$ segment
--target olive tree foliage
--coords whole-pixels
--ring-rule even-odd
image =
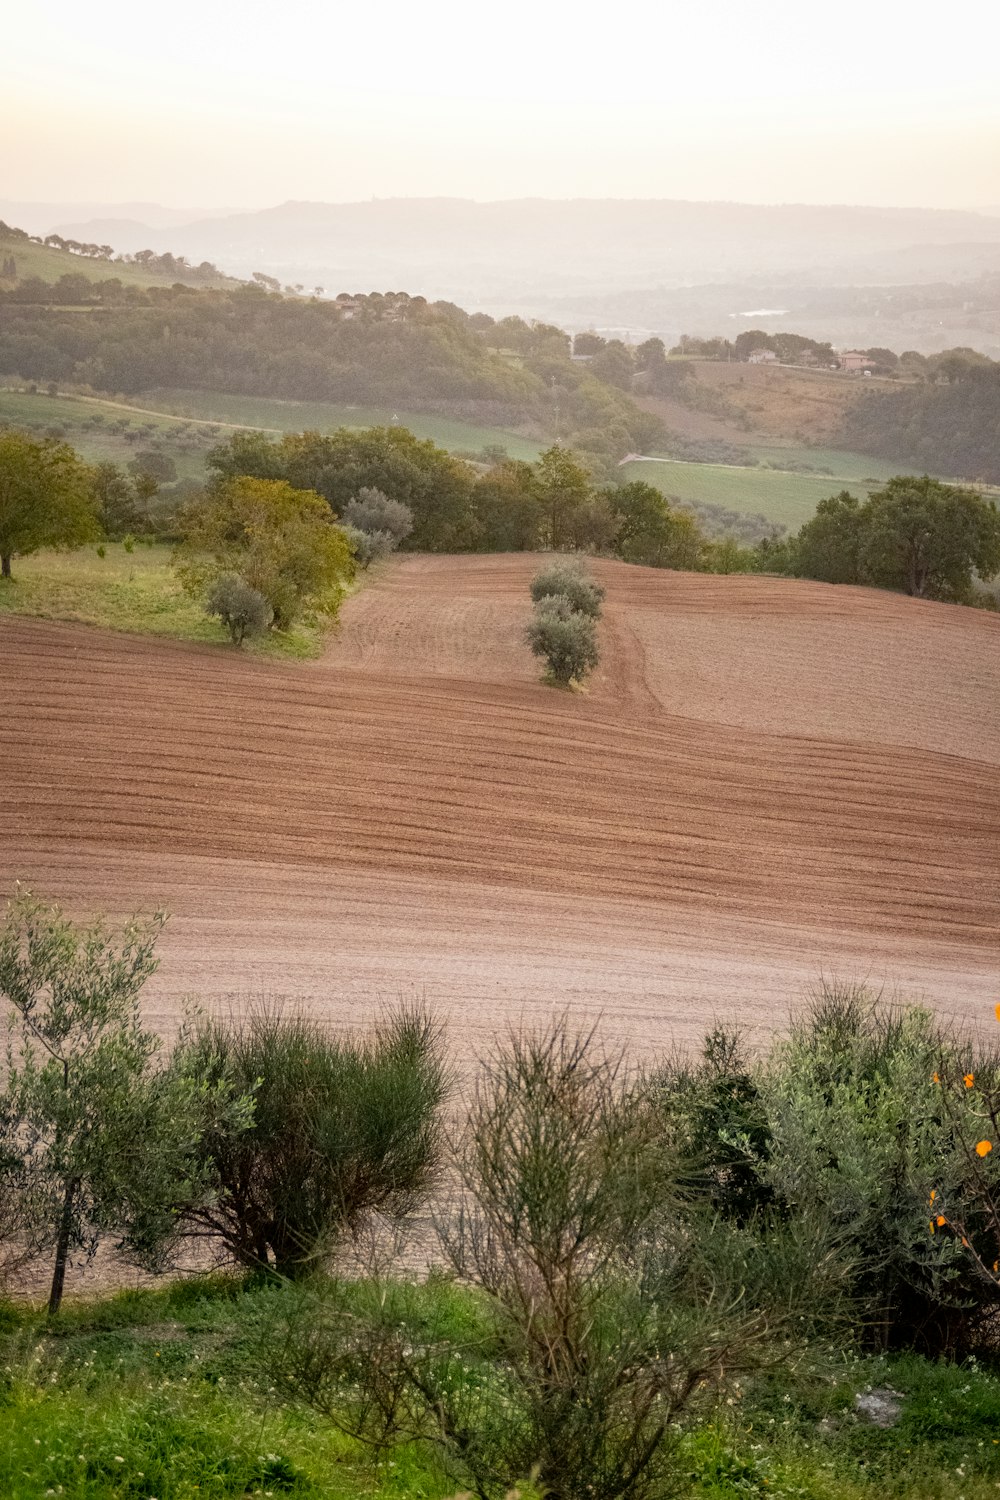
[[[174,559],[186,590],[199,596],[215,578],[228,574],[239,576],[268,602],[274,628],[287,629],[307,608],[335,614],[354,568],[350,549],[343,531],[334,523],[327,503],[314,492],[294,489],[287,481],[241,477],[217,481],[195,502],[185,507],[179,519],[180,541]]]
[[[567,687],[573,680],[580,681],[599,664],[600,656],[593,619],[588,615],[577,612],[565,596],[547,596],[536,608],[525,632],[525,638],[533,654],[544,659],[550,677],[556,683]]]
[[[343,521],[358,530],[371,534],[383,533],[389,535],[397,546],[413,529],[413,513],[411,508],[402,502],[392,499],[376,488],[364,486],[347,504],[342,514]]]
[[[370,1036],[330,1037],[313,1022],[258,1005],[240,1021],[202,1023],[174,1055],[182,1074],[202,1077],[238,1097],[253,1096],[253,1119],[237,1132],[225,1121],[207,1127],[199,1143],[199,1160],[213,1192],[182,1209],[184,1233],[220,1242],[240,1266],[297,1279],[320,1265],[345,1238],[359,1232],[375,1215],[404,1218],[429,1190],[435,1179],[441,1148],[440,1108],[448,1086],[438,1030],[425,1015],[405,1010],[383,1018]]]
[[[462,1191],[454,1211],[438,1228],[453,1272],[481,1293],[476,1319],[462,1331],[397,1283],[383,1279],[358,1296],[335,1283],[310,1291],[284,1315],[283,1337],[272,1339],[271,1368],[279,1383],[363,1440],[377,1446],[402,1437],[429,1439],[445,1454],[459,1482],[487,1500],[504,1494],[527,1473],[552,1500],[656,1500],[676,1493],[684,1473],[677,1449],[677,1420],[734,1373],[761,1365],[790,1334],[816,1287],[813,1262],[789,1242],[729,1229],[688,1210],[676,1186],[646,1082],[560,1021],[543,1033],[512,1035],[484,1065],[456,1156]]]
[[[272,610],[266,599],[241,578],[233,574],[223,574],[210,584],[206,600],[206,614],[220,618],[234,645],[239,646],[247,636],[257,636],[263,634],[271,624]]]
[[[50,439],[36,439],[16,429],[0,429],[0,577],[11,577],[13,556],[26,555],[46,547],[75,547],[100,536],[92,472],[67,444]]]
[[[159,1039],[142,1025],[139,994],[158,964],[153,950],[164,920],[162,913],[145,922],[134,918],[115,937],[99,922],[84,928],[22,891],[11,902],[0,938],[0,994],[10,1007],[13,1024],[8,1047],[3,1114],[4,1189],[15,1206],[15,1230],[30,1247],[31,1258],[53,1257],[49,1313],[59,1311],[68,1263],[76,1251],[91,1256],[104,1236],[115,1234],[122,1250],[139,1263],[155,1267],[174,1229],[174,1204],[201,1191],[191,1154],[204,1118],[225,1105],[225,1090],[206,1089],[190,1071],[158,1069]]]
[[[557,562],[540,571],[533,579],[530,586],[531,597],[535,605],[550,597],[562,597],[568,601],[572,609],[595,620],[600,619],[605,590],[575,564],[566,562]]]

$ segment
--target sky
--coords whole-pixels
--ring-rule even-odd
[[[209,211],[261,207],[291,199],[349,201],[379,197],[626,197],[997,208],[1000,204],[1000,7],[995,0],[848,0],[822,7],[800,0],[617,0],[597,7],[587,0],[510,0],[490,6],[455,0],[370,0],[354,9],[320,0],[197,0],[144,8],[129,0],[48,0],[45,6],[16,5],[5,18],[0,81],[8,126],[0,171],[0,198],[64,202],[145,200]]]

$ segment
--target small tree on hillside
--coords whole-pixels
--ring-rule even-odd
[[[211,1112],[208,1094],[189,1073],[176,1069],[169,1077],[154,1070],[160,1040],[142,1026],[139,993],[157,966],[154,949],[164,918],[128,922],[116,940],[99,923],[83,929],[26,893],[11,902],[0,938],[0,994],[11,1006],[18,1027],[7,1053],[5,1150],[15,1164],[7,1184],[23,1214],[27,1205],[32,1255],[53,1254],[49,1313],[59,1311],[68,1263],[75,1249],[92,1255],[104,1233],[117,1232],[138,1261],[152,1264],[173,1226],[171,1205],[196,1190],[190,1155],[202,1120]]]
[[[35,440],[19,430],[0,430],[0,577],[10,577],[13,555],[26,555],[45,547],[74,547],[100,536],[91,471],[68,445],[53,439]]]
[[[215,580],[209,588],[206,604],[206,614],[219,617],[229,632],[234,645],[240,646],[246,637],[263,634],[269,626],[272,616],[271,607],[263,596],[236,575],[226,574]]]

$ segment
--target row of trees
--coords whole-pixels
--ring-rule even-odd
[[[1000,1304],[1000,1064],[995,1046],[942,1028],[924,1010],[888,1008],[860,990],[829,988],[763,1058],[747,1056],[736,1033],[712,1030],[699,1057],[671,1057],[639,1071],[562,1022],[499,1040],[463,1098],[462,1127],[449,1145],[441,1118],[450,1084],[440,1031],[419,1014],[390,1014],[368,1035],[333,1039],[312,1023],[262,1010],[228,1024],[193,1017],[168,1053],[142,1025],[141,991],[153,970],[160,921],[131,923],[119,934],[78,926],[22,894],[0,934],[0,989],[15,1022],[0,1106],[0,1249],[9,1276],[45,1259],[53,1268],[50,1310],[57,1313],[68,1263],[109,1240],[128,1261],[163,1270],[193,1236],[248,1272],[285,1280],[261,1339],[272,1385],[379,1451],[399,1439],[432,1442],[462,1484],[491,1497],[534,1472],[544,1493],[567,1500],[660,1497],[679,1481],[677,1421],[739,1373],[797,1359],[811,1340],[959,1356],[990,1345]],[[446,1181],[436,1220],[439,1256],[476,1295],[462,1318],[449,1298],[422,1299],[383,1250],[362,1257],[370,1275],[361,1283],[314,1275],[345,1242],[387,1244],[365,1228],[404,1223]]]
[[[74,382],[101,391],[135,394],[155,388],[180,387],[293,399],[444,409],[460,416],[512,427],[529,423],[590,455],[593,463],[611,464],[629,451],[644,451],[661,436],[661,422],[630,399],[631,376],[620,379],[611,368],[572,361],[568,335],[548,325],[468,314],[456,306],[395,293],[340,300],[283,296],[256,283],[228,290],[196,290],[188,286],[135,288],[115,278],[82,286],[74,275],[51,287],[28,280],[0,295],[5,312],[0,337],[0,373],[28,380]],[[93,308],[93,316],[81,316],[80,306]]]

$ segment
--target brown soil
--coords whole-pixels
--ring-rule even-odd
[[[399,995],[424,998],[447,1017],[458,1053],[480,1048],[505,1023],[567,1010],[642,1049],[695,1037],[715,1014],[730,1014],[763,1031],[780,1023],[822,973],[918,992],[953,1014],[981,1016],[996,999],[1000,922],[1000,618],[866,591],[762,578],[709,578],[597,564],[608,591],[602,668],[586,694],[545,688],[521,639],[535,557],[405,558],[350,601],[327,659],[313,666],[273,666],[224,651],[7,617],[0,628],[0,754],[5,796],[0,885],[23,878],[80,912],[166,905],[174,912],[149,1000],[156,1023],[169,1030],[187,993],[210,999],[264,991],[296,995],[336,1025],[365,1016]]]
[[[697,361],[693,367],[694,378],[689,405],[670,398],[644,401],[640,404],[661,417],[668,428],[692,440],[723,439],[737,445],[761,442],[835,446],[846,410],[862,395],[874,389],[894,389],[894,383],[876,378],[861,378],[831,372]]]

